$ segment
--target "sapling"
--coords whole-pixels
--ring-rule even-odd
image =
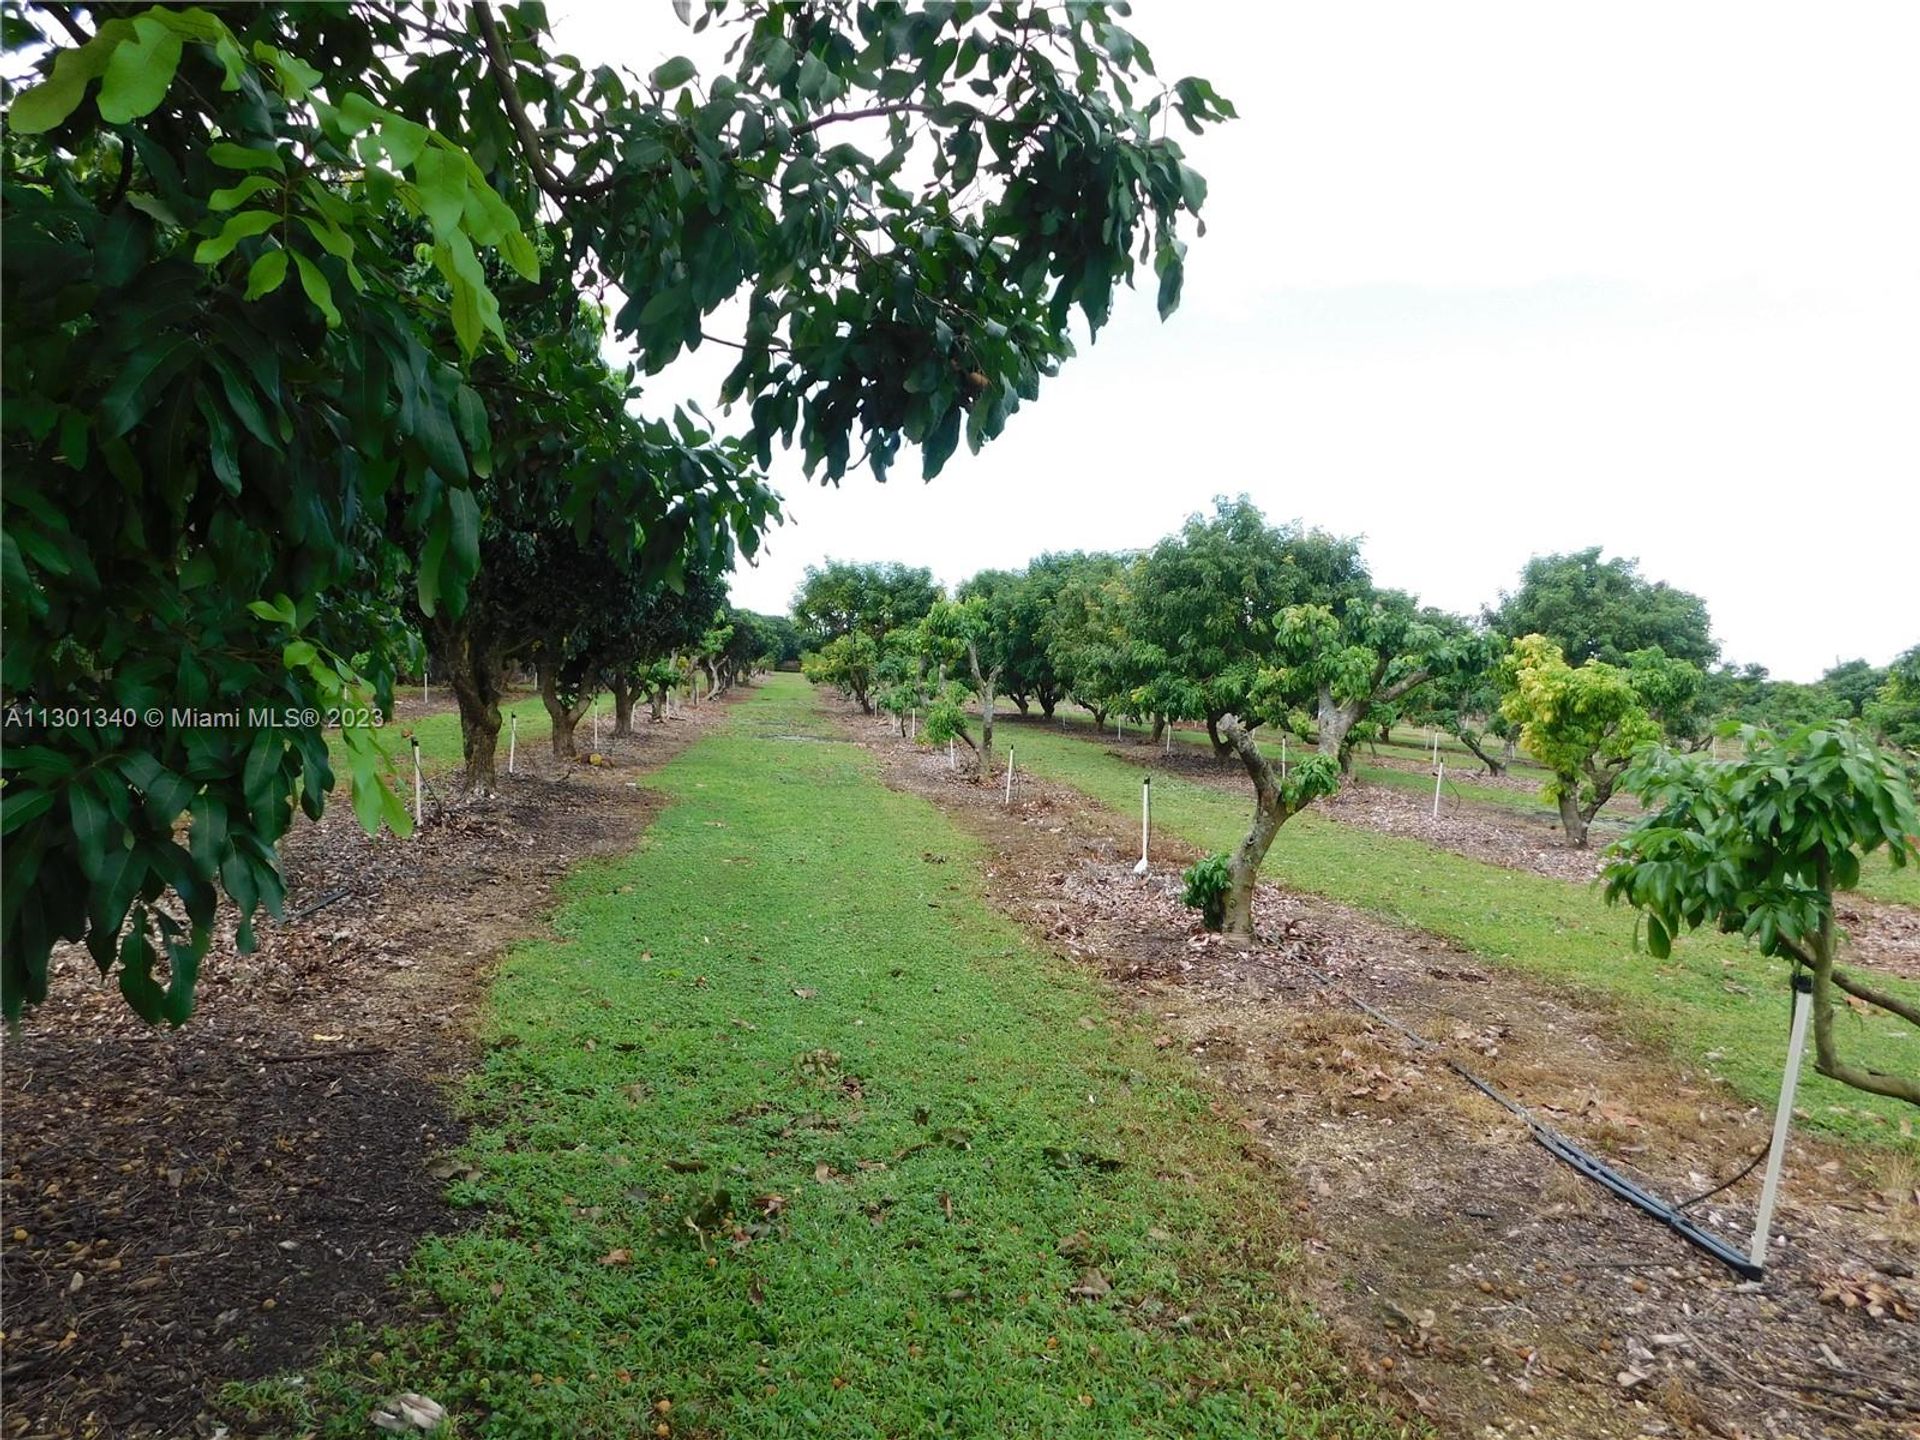
[[[1724,728],[1741,740],[1742,754],[1728,762],[1662,751],[1644,752],[1623,780],[1653,810],[1611,850],[1603,878],[1608,901],[1625,901],[1645,914],[1647,947],[1658,960],[1669,956],[1675,936],[1708,923],[1753,940],[1765,956],[1785,959],[1811,979],[1816,1070],[1858,1090],[1920,1103],[1920,1075],[1890,1074],[1841,1059],[1835,1032],[1836,991],[1920,1027],[1920,998],[1871,981],[1839,965],[1843,934],[1835,924],[1833,895],[1858,885],[1863,858],[1883,847],[1895,868],[1920,858],[1920,808],[1900,764],[1845,721],[1799,728],[1782,737],[1753,726]]]

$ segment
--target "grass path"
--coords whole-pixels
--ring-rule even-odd
[[[1483,863],[1409,839],[1347,826],[1308,810],[1279,832],[1263,871],[1275,883],[1355,906],[1400,925],[1432,932],[1483,957],[1598,994],[1689,1064],[1704,1064],[1756,1104],[1770,1105],[1777,1093],[1788,1005],[1784,969],[1729,936],[1699,934],[1677,942],[1669,963],[1635,950],[1633,912],[1604,906],[1596,889]],[[1079,790],[1125,815],[1138,816],[1141,775],[1153,753],[1121,759],[1087,737],[1033,726],[1006,730],[1021,766]],[[1153,782],[1156,824],[1203,849],[1224,850],[1239,842],[1250,820],[1251,797],[1159,772]],[[1803,1074],[1800,1105],[1821,1129],[1882,1143],[1896,1139],[1903,1119],[1912,1145],[1913,1108],[1892,1100],[1865,1095],[1811,1073]],[[1854,1061],[1909,1073],[1920,1066],[1920,1046],[1911,1027],[1887,1015],[1846,1015],[1840,1024],[1841,1043]],[[1888,979],[1886,988],[1920,999],[1920,986]]]
[[[345,1348],[301,1384],[255,1387],[233,1397],[239,1416],[357,1437],[372,1398],[411,1388],[447,1404],[461,1436],[730,1436],[1369,1437],[1405,1434],[1346,1379],[1310,1314],[1286,1296],[1287,1225],[1272,1176],[1243,1154],[1244,1138],[1182,1061],[1160,1053],[1090,979],[1040,952],[985,902],[979,850],[930,804],[886,789],[870,756],[839,739],[803,680],[780,675],[652,780],[671,800],[632,857],[577,874],[555,922],[560,939],[519,949],[502,968],[483,1024],[489,1052],[466,1097],[473,1127],[455,1197],[485,1209],[473,1228],[428,1244],[409,1273],[427,1319]]]

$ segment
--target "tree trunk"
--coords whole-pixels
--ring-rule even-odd
[[[1233,752],[1235,747],[1229,740],[1223,738],[1220,726],[1221,716],[1209,714],[1206,722],[1207,732],[1212,745],[1214,755],[1216,759],[1223,759]]]
[[[649,696],[650,723],[664,723],[668,691],[663,687],[656,687]]]
[[[1150,742],[1156,746],[1160,745],[1164,742],[1167,727],[1169,723],[1165,713],[1155,713]]]
[[[993,775],[993,752],[995,681],[998,672],[989,672],[988,676],[978,684],[977,693],[981,705],[982,725],[982,739],[978,752],[981,780],[991,779]]]
[[[1501,776],[1505,770],[1505,763],[1487,752],[1481,743],[1482,738],[1472,730],[1464,727],[1452,732],[1486,768],[1490,776]]]
[[[1517,758],[1518,740],[1514,737],[1509,737],[1504,741],[1503,754],[1504,762],[1508,765],[1514,764]]]
[[[1024,717],[1030,713],[1030,698],[1025,695],[1016,694],[1011,696],[1020,714]]]
[[[1095,723],[1096,729],[1104,729],[1107,713],[1106,709],[1101,707],[1089,707]]]
[[[1254,939],[1253,898],[1260,867],[1279,829],[1291,818],[1278,775],[1235,716],[1222,716],[1219,727],[1226,737],[1229,748],[1239,755],[1255,787],[1255,809],[1249,831],[1229,857],[1229,886],[1225,899],[1223,932],[1232,939],[1245,943]]]
[[[544,660],[538,666],[541,698],[552,722],[550,740],[552,753],[557,760],[568,760],[578,757],[573,735],[579,719],[586,713],[591,697],[582,697],[569,707],[559,697],[557,666]]]
[[[1037,693],[1037,698],[1040,704],[1044,718],[1051,721],[1054,717],[1055,710],[1059,697],[1058,692],[1050,688],[1042,687]]]
[[[631,737],[632,733],[632,711],[637,698],[633,681],[625,675],[615,676],[611,685],[614,699],[615,721],[612,733],[615,738]]]
[[[450,620],[442,615],[436,623],[449,684],[454,692],[460,715],[464,771],[461,783],[469,794],[489,793],[497,786],[497,739],[503,722],[499,704],[502,689],[498,660],[474,642],[469,618]]]
[[[1321,690],[1317,710],[1317,747],[1320,754],[1337,762],[1343,776],[1351,776],[1353,772],[1351,733],[1359,717],[1361,706],[1358,702],[1336,702],[1329,691]]]
[[[1568,843],[1575,848],[1586,849],[1588,845],[1589,822],[1577,801],[1577,782],[1561,778],[1558,800],[1559,812]]]

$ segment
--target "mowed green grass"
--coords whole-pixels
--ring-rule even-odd
[[[1666,1045],[1689,1064],[1704,1064],[1755,1104],[1770,1105],[1777,1096],[1788,1010],[1786,969],[1731,937],[1699,933],[1676,942],[1671,960],[1661,963],[1636,947],[1634,912],[1605,905],[1597,889],[1481,863],[1402,837],[1346,826],[1308,810],[1281,830],[1266,861],[1264,876],[1276,883],[1355,906],[1401,926],[1428,931],[1486,958],[1595,994],[1616,1007],[1636,1030]],[[1022,767],[1077,789],[1126,816],[1138,816],[1141,776],[1153,755],[1121,759],[1087,738],[1034,726],[1010,732]],[[1201,848],[1224,851],[1239,842],[1251,818],[1251,787],[1239,795],[1163,772],[1153,777],[1155,824]],[[1858,1092],[1811,1073],[1804,1073],[1799,1103],[1821,1129],[1856,1138],[1911,1146],[1912,1106]],[[1851,1060],[1908,1075],[1920,1069],[1920,1034],[1890,1015],[1841,1015],[1839,1041]],[[1886,989],[1920,1000],[1920,985],[1886,979]]]
[[[450,1407],[460,1434],[500,1437],[730,1436],[1371,1437],[1418,1433],[1375,1407],[1330,1353],[1312,1314],[1288,1296],[1289,1242],[1275,1177],[1243,1154],[1244,1135],[1182,1061],[1161,1053],[1092,980],[1040,951],[985,903],[980,852],[927,802],[885,789],[868,754],[837,739],[803,680],[776,675],[652,781],[671,798],[632,857],[577,873],[554,923],[560,938],[520,948],[503,967],[486,1010],[487,1056],[466,1094],[472,1129],[455,1198],[482,1208],[473,1228],[426,1245],[407,1275],[424,1319],[343,1349],[302,1383],[248,1387],[231,1398],[237,1416],[358,1437],[371,1399],[412,1388]]]

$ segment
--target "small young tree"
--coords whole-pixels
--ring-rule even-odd
[[[863,632],[853,632],[839,635],[802,659],[803,674],[813,683],[831,685],[856,702],[865,713],[872,714],[871,692],[874,684],[878,659],[878,645],[871,636]]]
[[[1755,727],[1740,727],[1744,754],[1726,763],[1652,750],[1629,772],[1625,782],[1655,810],[1615,846],[1605,872],[1606,898],[1631,904],[1647,916],[1648,948],[1656,958],[1667,958],[1674,937],[1707,923],[1751,938],[1768,957],[1785,958],[1812,977],[1816,1070],[1850,1087],[1920,1104],[1920,1074],[1895,1076],[1841,1060],[1834,1035],[1835,990],[1920,1027],[1920,1004],[1869,983],[1837,965],[1839,935],[1833,915],[1833,894],[1858,884],[1862,858],[1884,845],[1895,867],[1919,858],[1920,810],[1900,766],[1845,722],[1799,728],[1783,737]]]
[[[1538,634],[1515,640],[1501,667],[1503,717],[1519,728],[1521,745],[1553,773],[1544,793],[1557,802],[1567,840],[1573,847],[1586,848],[1592,819],[1610,799],[1638,750],[1658,743],[1662,732],[1627,670],[1594,659],[1576,668],[1568,665],[1558,644]]]
[[[921,622],[920,631],[929,656],[948,673],[957,668],[956,660],[964,660],[980,712],[981,737],[975,749],[979,776],[984,779],[992,773],[995,706],[1005,662],[1006,632],[997,625],[996,593],[989,577],[983,576],[970,583],[981,586],[965,600],[937,601]]]

